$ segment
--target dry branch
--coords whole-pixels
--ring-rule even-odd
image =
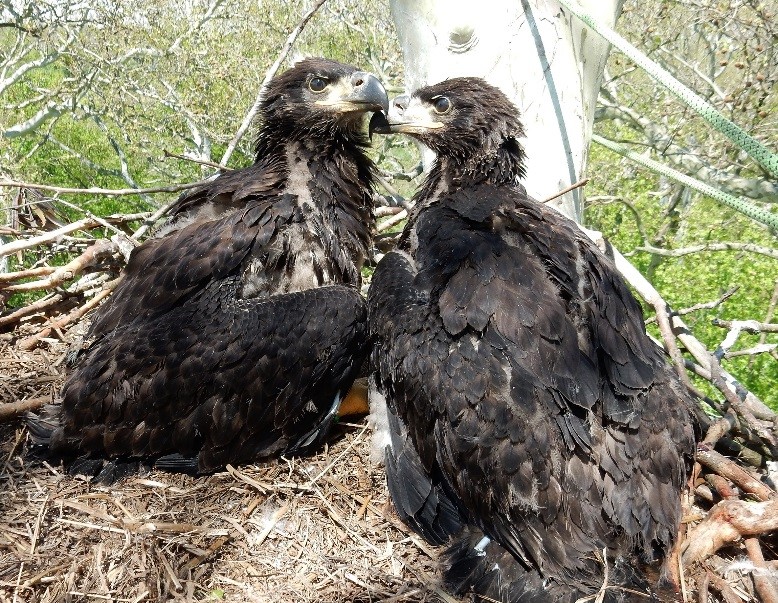
[[[42,339],[49,336],[53,330],[59,330],[78,320],[95,307],[106,297],[108,296],[118,283],[120,279],[116,279],[105,284],[102,290],[88,301],[61,318],[51,321],[49,325],[37,334],[23,339],[18,344],[20,349],[24,350],[28,350],[32,349],[38,345]]]
[[[73,279],[87,268],[96,264],[102,259],[109,257],[117,252],[116,245],[109,239],[100,239],[90,246],[79,256],[64,266],[58,268],[46,278],[36,281],[21,283],[4,287],[0,283],[0,288],[10,292],[16,292],[37,290],[54,288],[69,280]]]
[[[158,187],[142,188],[116,189],[105,189],[96,187],[86,188],[73,188],[22,182],[7,180],[0,180],[0,187],[6,187],[42,190],[62,194],[83,194],[102,195],[111,197],[116,196],[142,195],[156,193],[163,193],[178,192],[198,187],[208,182],[208,180],[203,180],[192,183],[188,183]]]
[[[120,224],[145,219],[150,215],[147,213],[119,216],[109,216],[105,218],[94,218],[86,217],[56,229],[37,236],[19,239],[0,246],[0,258],[37,246],[52,243],[69,234],[79,230],[88,230],[103,227],[103,222],[107,222],[110,224]]]
[[[766,501],[774,499],[778,497],[775,491],[754,477],[744,469],[731,460],[727,458],[705,445],[698,445],[696,459],[703,465],[714,471],[719,475],[727,478],[743,490],[753,495],[760,501]]]
[[[46,276],[51,274],[57,270],[57,267],[47,266],[37,267],[15,272],[0,273],[0,288],[6,283],[10,283],[28,278],[32,278],[40,276]]]
[[[44,405],[52,402],[52,396],[43,396],[16,402],[0,404],[0,422],[9,420],[17,417],[23,413],[29,411],[37,410]]]
[[[754,565],[753,579],[755,588],[761,599],[762,603],[778,603],[778,594],[772,581],[769,576],[770,571],[766,564],[758,538],[747,538],[745,541],[745,546],[750,559]]]
[[[778,324],[772,323],[765,323],[753,320],[731,321],[717,319],[713,319],[712,324],[719,327],[731,329],[735,329],[736,328],[751,333],[778,333]]]
[[[714,506],[705,519],[691,530],[685,544],[683,555],[683,562],[686,567],[702,562],[723,547],[738,542],[741,538],[761,535],[778,529],[778,500],[771,500],[767,502],[748,502],[737,500],[723,500]]]
[[[45,297],[19,309],[5,316],[0,316],[0,328],[14,323],[27,316],[52,308],[61,302],[66,296],[60,293],[56,293]]]

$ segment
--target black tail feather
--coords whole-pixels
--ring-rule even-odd
[[[385,457],[387,481],[388,488],[397,513],[406,524],[424,537],[427,542],[434,545],[443,545],[461,530],[463,525],[459,511],[446,492],[441,479],[428,476],[403,424],[391,410],[387,409],[388,424],[391,440],[391,446],[387,447]]]
[[[543,576],[535,567],[526,567],[497,542],[486,537],[482,531],[472,526],[466,526],[442,556],[445,583],[448,588],[457,595],[473,594],[474,601],[494,601],[500,603],[574,603],[579,599],[597,595],[605,582],[602,563],[598,562],[599,571],[594,574],[558,576]],[[641,571],[635,564],[623,559],[608,560],[608,577],[603,599],[604,603],[653,603],[672,600],[665,592],[661,598],[658,593],[652,590]]]
[[[53,432],[60,426],[59,415],[60,406],[57,404],[48,404],[43,407],[40,414],[28,412],[25,418],[32,445],[39,451],[43,451],[49,445]]]

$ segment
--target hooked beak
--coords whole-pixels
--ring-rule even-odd
[[[316,105],[328,106],[344,113],[379,111],[388,111],[389,107],[388,96],[384,87],[378,78],[371,73],[359,71],[352,74],[348,83],[343,83],[326,98],[316,101]]]
[[[380,113],[375,113],[370,122],[370,133],[387,134],[393,133],[422,134],[430,130],[435,130],[444,127],[443,123],[432,118],[428,110],[419,103],[414,101],[406,94],[393,99],[391,108],[387,115]]]

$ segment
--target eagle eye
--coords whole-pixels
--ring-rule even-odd
[[[451,108],[451,102],[446,96],[441,96],[434,99],[433,106],[435,111],[439,114],[444,114],[448,112]]]
[[[308,84],[309,89],[314,92],[319,92],[323,91],[326,87],[328,83],[324,78],[318,77],[313,77]]]

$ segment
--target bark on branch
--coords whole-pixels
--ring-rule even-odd
[[[741,538],[760,535],[778,529],[778,499],[765,502],[748,502],[737,500],[723,500],[713,507],[706,518],[691,530],[687,539],[682,557],[685,566],[689,566],[703,561],[723,547],[738,542]]]

